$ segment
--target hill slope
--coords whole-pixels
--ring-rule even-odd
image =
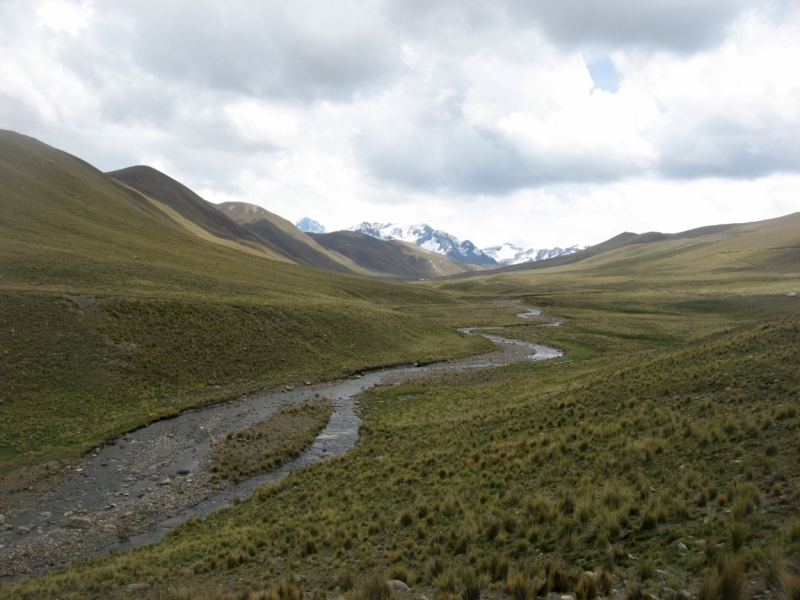
[[[383,274],[418,279],[429,279],[447,275],[472,271],[480,268],[470,264],[457,262],[447,257],[418,247],[413,244],[399,241],[386,241],[360,232],[350,231],[338,231],[325,234],[308,234],[320,245],[347,257],[357,264],[369,270]]]
[[[484,285],[490,281],[503,284],[530,282],[532,275],[539,287],[547,286],[588,285],[595,287],[634,288],[644,285],[658,287],[667,281],[671,287],[697,288],[717,284],[730,285],[732,290],[757,292],[764,289],[789,292],[795,291],[800,277],[800,212],[782,217],[758,222],[704,227],[674,234],[651,232],[643,234],[623,233],[605,242],[570,255],[533,263],[528,263],[485,272],[481,274],[456,275],[449,279],[469,279]]]
[[[396,311],[395,306],[453,304],[452,299],[435,292],[279,262],[205,240],[175,221],[138,192],[76,158],[23,135],[0,130],[0,321],[2,325],[0,375],[0,470],[76,452],[140,424],[196,404],[218,400],[284,382],[332,378],[361,369],[399,362],[427,361],[473,352],[485,345],[429,321]]]

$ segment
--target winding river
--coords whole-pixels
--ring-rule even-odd
[[[5,578],[44,571],[79,557],[101,554],[114,549],[122,551],[158,541],[169,531],[193,516],[201,517],[222,506],[252,495],[258,486],[281,479],[295,470],[345,453],[356,443],[359,427],[355,397],[364,390],[377,385],[392,385],[420,378],[439,377],[451,372],[494,367],[528,361],[541,361],[563,356],[560,350],[539,344],[506,338],[486,331],[493,328],[464,328],[462,332],[486,337],[499,346],[493,352],[460,360],[417,367],[401,367],[376,371],[345,380],[302,387],[185,412],[171,419],[159,421],[120,438],[74,467],[64,481],[29,501],[15,514],[6,515],[6,519],[15,529],[0,535],[0,577]],[[280,468],[225,487],[211,481],[208,469],[208,455],[216,439],[226,434],[255,424],[287,405],[310,400],[318,396],[330,397],[334,409],[328,425],[303,454]],[[81,517],[88,526],[86,530],[74,528],[75,517]],[[518,317],[527,318],[539,315],[541,311],[532,309]],[[19,527],[27,529],[29,533],[20,533]],[[127,535],[119,535],[124,526]]]

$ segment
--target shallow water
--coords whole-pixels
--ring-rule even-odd
[[[8,516],[8,523],[30,527],[31,533],[23,537],[10,532],[0,536],[0,562],[9,565],[23,556],[31,557],[15,567],[3,570],[2,577],[46,570],[74,558],[72,545],[80,541],[83,546],[80,556],[105,553],[113,549],[126,550],[159,540],[169,531],[193,516],[201,517],[222,506],[252,495],[258,486],[281,479],[293,471],[347,452],[357,442],[360,420],[356,414],[354,398],[364,390],[379,384],[387,385],[466,370],[488,368],[529,361],[549,360],[564,355],[560,350],[539,344],[506,338],[486,331],[494,328],[464,328],[462,332],[486,337],[499,346],[493,353],[419,367],[400,367],[370,372],[360,377],[259,396],[189,411],[170,419],[159,421],[118,439],[87,460],[69,478],[28,503],[24,512]],[[252,426],[285,406],[311,400],[318,396],[330,397],[334,409],[328,424],[306,452],[277,469],[218,490],[207,484],[207,457],[213,440],[229,432]],[[101,534],[96,529],[81,531],[65,529],[68,514],[85,514],[95,521],[116,522],[125,512],[135,512],[173,502],[175,508],[165,513],[174,515],[148,526],[146,531],[119,543],[114,533]],[[158,484],[165,477],[201,499],[190,502],[191,496],[170,496],[173,486],[161,488]],[[519,317],[537,316],[542,312],[532,309]]]

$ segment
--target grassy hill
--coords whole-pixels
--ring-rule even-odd
[[[384,364],[436,360],[479,351],[487,345],[397,308],[429,304],[452,304],[454,300],[435,291],[374,281],[267,259],[262,253],[243,252],[199,237],[136,191],[78,159],[25,136],[3,130],[0,134],[0,351],[0,471],[78,452],[130,428],[199,403],[214,401],[285,382],[325,379]]]
[[[322,246],[349,258],[358,265],[377,273],[415,279],[430,279],[453,274],[480,270],[480,266],[457,262],[442,255],[428,251],[406,242],[381,240],[359,232],[347,231],[338,231],[325,234],[310,234],[311,238]]]
[[[102,179],[92,183],[111,188],[91,205],[93,228],[43,229],[34,212],[15,217],[23,234],[12,240],[2,231],[2,285],[15,311],[0,321],[12,341],[20,321],[33,332],[13,352],[31,351],[0,375],[19,377],[62,345],[87,338],[72,368],[93,360],[80,377],[110,377],[117,360],[138,368],[122,389],[145,390],[133,415],[173,397],[198,401],[215,366],[242,389],[267,360],[284,377],[307,371],[326,376],[341,367],[425,353],[429,356],[466,352],[465,339],[446,333],[462,325],[495,326],[506,336],[560,346],[566,353],[560,360],[451,374],[444,378],[370,390],[361,399],[360,441],[342,457],[301,469],[244,501],[178,527],[157,544],[72,564],[41,577],[2,584],[0,598],[291,598],[389,600],[394,594],[382,584],[390,577],[413,587],[404,597],[529,600],[546,595],[674,600],[732,600],[800,596],[800,299],[786,295],[798,287],[799,215],[757,223],[706,228],[676,235],[626,234],[576,258],[410,285],[393,285],[276,262],[198,240],[128,189]],[[105,231],[118,231],[123,223],[147,223],[157,237],[134,250],[148,261],[140,271],[131,247],[115,254]],[[58,408],[46,398],[73,384],[49,361],[48,390],[36,389],[40,403],[19,404],[37,419]],[[540,307],[561,325],[516,317],[524,305]],[[18,248],[42,258],[19,267],[8,257]],[[20,412],[6,412],[27,432],[39,432]],[[58,224],[81,207],[73,195]],[[3,181],[16,171],[2,159]],[[234,342],[246,331],[247,353]],[[45,189],[59,199],[59,182]],[[63,272],[77,280],[64,289]],[[92,285],[105,292],[80,293]],[[30,169],[46,165],[37,156]],[[260,360],[248,362],[253,347]]]
[[[525,364],[369,391],[362,399],[361,439],[346,456],[301,470],[247,500],[176,529],[157,545],[71,565],[44,577],[2,586],[0,598],[124,597],[127,585],[148,585],[142,597],[245,598],[248,590],[266,589],[296,573],[310,594],[335,597],[351,585],[367,586],[371,572],[402,580],[427,597],[455,594],[514,599],[568,593],[635,598],[656,597],[677,600],[684,589],[704,597],[742,599],[767,589],[781,595],[791,583],[791,563],[800,553],[800,378],[795,367],[800,357],[800,321],[795,314],[750,326],[737,321],[735,313],[697,304],[680,319],[649,317],[663,338],[634,333],[642,326],[608,318],[606,333],[583,334],[581,347],[575,341],[577,319],[559,328],[508,327],[504,334],[560,344],[570,350],[565,358],[551,363]],[[730,326],[712,333],[722,319]],[[594,324],[607,313],[596,311]]]
[[[218,210],[257,235],[262,239],[268,240],[296,262],[310,266],[331,270],[372,276],[377,274],[356,264],[346,257],[335,252],[330,251],[321,246],[309,236],[287,220],[261,207],[246,203],[234,202],[226,202],[215,206]]]

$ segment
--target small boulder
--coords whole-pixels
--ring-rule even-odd
[[[684,552],[688,551],[688,547],[682,542],[679,542],[677,546],[679,551]]]
[[[90,529],[92,526],[91,520],[87,517],[79,516],[73,516],[68,518],[67,527],[71,528],[82,529]]]
[[[166,478],[159,481],[158,485],[161,486],[167,486],[172,484],[172,481],[168,478]]]
[[[1,524],[0,525],[0,532],[4,532],[9,531],[13,529],[13,526],[9,524],[5,523]]]
[[[405,583],[399,580],[390,580],[388,583],[391,588],[396,591],[403,592],[410,592],[409,586]]]
[[[104,524],[100,526],[99,530],[102,532],[115,532],[117,531],[117,527],[115,525],[111,524]]]
[[[791,292],[786,295],[789,297],[797,297],[797,292]]]
[[[5,521],[5,516],[2,514],[0,514],[0,524],[4,523]]]
[[[309,386],[311,385],[311,381],[306,381],[305,380],[304,385]]]
[[[186,469],[181,469],[177,471],[177,473],[178,475],[185,476],[190,474],[190,470]]]
[[[31,530],[27,527],[23,526],[18,526],[16,529],[16,533],[19,535],[24,535],[28,534]]]

